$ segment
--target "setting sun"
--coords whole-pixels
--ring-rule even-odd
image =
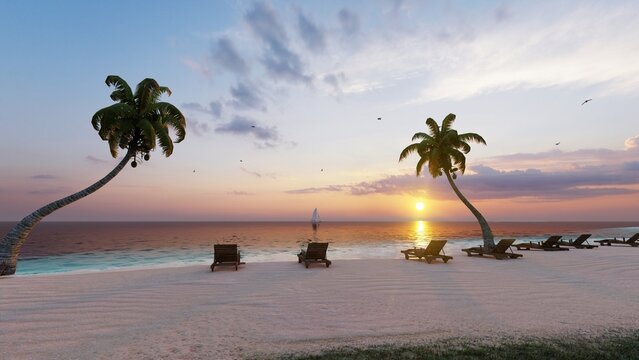
[[[420,211],[424,210],[424,206],[425,207],[423,202],[417,202],[415,205],[416,210]]]

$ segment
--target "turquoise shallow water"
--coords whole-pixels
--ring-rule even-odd
[[[436,222],[415,221],[411,222],[323,222],[315,235],[309,223],[293,222],[257,222],[251,223],[223,222],[46,222],[38,225],[23,247],[19,259],[17,275],[102,271],[112,269],[161,267],[200,264],[204,266],[211,262],[213,243],[237,243],[240,247],[243,259],[248,262],[283,261],[296,261],[295,255],[314,235],[317,240],[330,242],[329,259],[402,258],[400,250],[416,246],[424,246],[432,239],[449,239],[445,249],[448,254],[461,255],[460,249],[481,243],[481,232],[476,222]],[[639,224],[626,222],[496,222],[491,224],[496,240],[503,237],[516,238],[521,241],[542,240],[553,234],[563,235],[567,239],[574,238],[581,233],[593,233],[592,239],[629,236],[639,231]],[[5,233],[13,224],[0,222],[0,232]]]

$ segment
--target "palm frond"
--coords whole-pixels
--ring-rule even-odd
[[[102,122],[106,119],[122,119],[134,116],[135,110],[131,105],[123,103],[117,103],[101,109],[96,112],[93,116],[91,122],[94,129],[99,131],[102,125]]]
[[[458,145],[460,140],[458,136],[458,134],[456,130],[452,129],[449,129],[444,132],[444,131],[441,132],[442,136],[441,135],[442,141],[443,143],[454,146]]]
[[[451,113],[447,115],[442,122],[441,131],[444,132],[445,132],[450,129],[456,118],[456,115]]]
[[[428,162],[429,172],[433,178],[438,178],[436,177],[440,176],[440,168],[437,162],[433,159],[432,159]]]
[[[107,86],[115,86],[115,90],[111,94],[110,96],[113,101],[120,101],[120,102],[132,104],[134,99],[132,91],[130,87],[127,82],[120,77],[115,75],[110,75],[106,78],[105,82]]]
[[[110,149],[110,152],[113,158],[116,158],[118,153],[118,146],[119,140],[117,137],[113,136],[111,137],[109,137],[107,141]]]
[[[401,151],[399,158],[399,162],[400,162],[410,155],[412,153],[417,151],[420,144],[418,143],[413,143]]]
[[[181,142],[185,138],[186,132],[186,120],[184,116],[178,108],[171,104],[167,102],[159,102],[154,105],[155,108],[161,116],[162,123],[166,124],[172,127],[175,131],[177,138],[174,142],[177,143]]]
[[[424,165],[428,160],[427,158],[423,157],[421,157],[416,166],[416,176],[418,176],[420,175]]]
[[[459,146],[456,147],[459,149],[461,149],[462,152],[466,154],[467,154],[470,152],[471,148],[471,146],[467,143],[463,141],[460,141]]]
[[[168,131],[168,127],[159,123],[153,123],[154,128],[156,132],[157,138],[159,144],[162,149],[163,154],[167,157],[171,155],[173,151],[173,142],[170,136]]]
[[[486,145],[486,141],[479,134],[473,133],[466,133],[458,135],[460,140],[462,141],[469,142],[475,142]]]
[[[426,137],[431,137],[425,133],[421,132],[417,132],[419,133],[415,133],[412,138],[411,141],[421,140],[425,138]]]
[[[454,163],[461,173],[464,174],[466,166],[465,164],[466,160],[466,158],[464,154],[460,151],[456,149],[451,149],[449,153],[450,157],[454,162]]]
[[[156,132],[151,122],[147,119],[141,119],[139,123],[138,122],[138,127],[141,132],[144,149],[143,150],[149,151],[154,149],[156,144]]]
[[[138,111],[143,114],[146,113],[149,108],[153,103],[154,97],[157,91],[159,91],[160,86],[156,80],[151,78],[146,78],[139,83],[136,88],[135,95],[134,95],[137,101]]]
[[[427,125],[433,138],[438,138],[440,133],[439,125],[437,123],[434,119],[430,118],[429,117],[426,121],[426,125]]]

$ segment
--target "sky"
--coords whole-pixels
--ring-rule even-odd
[[[414,175],[417,155],[398,163],[399,154],[416,132],[424,131],[427,117],[440,121],[449,113],[457,114],[456,130],[482,134],[488,145],[475,144],[467,157],[467,172],[457,180],[458,186],[489,221],[636,221],[639,196],[639,27],[639,4],[635,1],[220,1],[0,1],[0,31],[2,82],[0,94],[0,221],[17,221],[39,207],[84,188],[103,177],[118,163],[89,122],[96,111],[112,104],[104,79],[111,74],[119,75],[133,87],[147,76],[172,89],[172,96],[162,98],[179,107],[187,118],[187,136],[167,159],[158,151],[136,168],[128,166],[100,191],[52,214],[48,220],[254,221],[307,220],[316,206],[324,221],[474,220],[467,208],[458,200],[445,179]],[[415,203],[424,202],[424,211],[415,210]]]

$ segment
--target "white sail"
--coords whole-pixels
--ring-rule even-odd
[[[321,220],[318,213],[317,208],[315,208],[312,214],[311,221],[312,226],[314,230],[317,230],[317,228],[319,225],[321,221]]]

